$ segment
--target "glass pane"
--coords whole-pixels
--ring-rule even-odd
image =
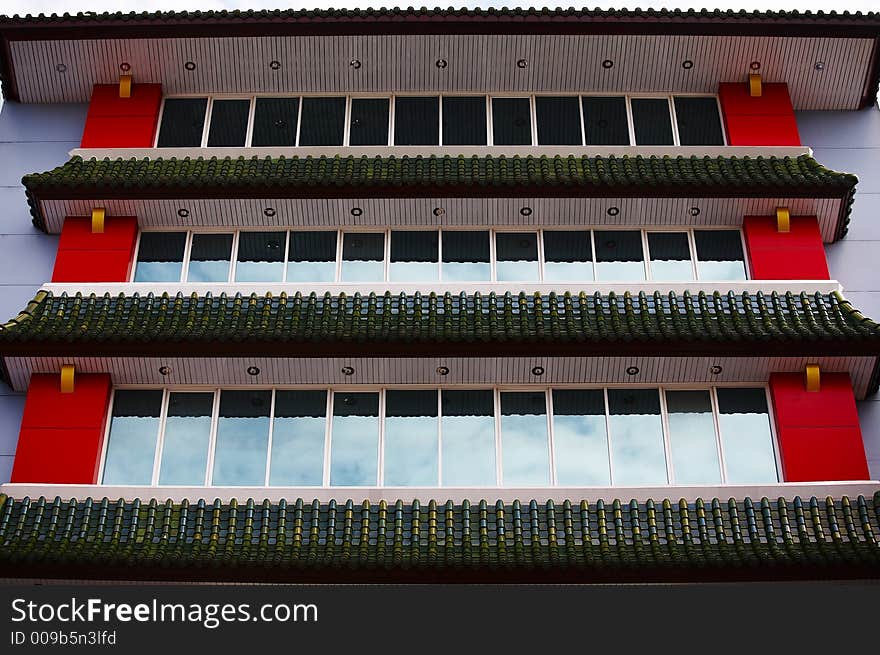
[[[437,145],[439,141],[439,97],[427,97],[395,97],[394,134],[394,145]]]
[[[228,282],[229,274],[233,236],[229,234],[193,234],[187,278],[189,282]]]
[[[299,98],[264,98],[256,98],[253,130],[251,142],[253,147],[268,146],[295,146],[299,107]]]
[[[283,280],[285,251],[287,232],[240,232],[239,239],[235,278],[239,282],[279,282]]]
[[[646,279],[643,258],[643,253],[641,231],[595,231],[596,264],[596,279],[607,281],[638,281]]]
[[[492,390],[443,390],[441,395],[442,409],[442,486],[493,486],[497,484],[496,473],[494,399]]]
[[[323,484],[324,452],[326,428],[327,392],[322,390],[282,391],[276,391],[269,484],[273,486],[319,486]]]
[[[626,101],[624,97],[584,97],[582,100],[586,141],[587,145],[629,145],[629,131],[627,117]]]
[[[496,252],[497,260],[496,267],[498,281],[539,281],[539,266],[538,257],[537,234],[533,233],[496,233]]]
[[[214,400],[214,393],[170,393],[164,434],[159,481],[160,485],[203,486],[205,482]]]
[[[611,484],[609,461],[604,392],[600,390],[553,390],[553,419],[557,484],[564,486],[607,486]]]
[[[550,481],[549,460],[549,441],[547,432],[545,392],[506,392],[501,394],[502,477],[504,485],[508,487],[549,485]]]
[[[140,236],[134,282],[177,282],[181,280],[182,265],[186,240],[186,232],[143,232]]]
[[[544,281],[590,281],[594,279],[594,272],[590,231],[544,231]]]
[[[439,279],[438,247],[440,234],[436,231],[391,231],[391,257],[389,273],[390,281],[409,282],[434,281]]]
[[[694,232],[698,265],[698,272],[700,280],[745,280],[747,276],[745,267],[741,235],[739,230],[697,230]]]
[[[719,422],[728,484],[748,484],[778,482],[772,434],[766,400],[765,390],[760,388],[723,388],[717,390],[719,407]]]
[[[271,398],[271,391],[222,391],[221,396],[213,468],[213,486],[264,486],[266,469]]]
[[[716,97],[687,97],[675,96],[674,100],[680,145],[686,146],[695,145],[724,145],[723,135]]]
[[[666,397],[672,467],[676,484],[721,484],[720,466],[710,394],[708,391],[666,391]]]
[[[612,446],[613,484],[621,486],[660,485],[667,484],[664,442],[658,389],[609,389],[608,393],[609,407],[609,422]]]
[[[349,141],[351,146],[369,146],[373,145],[384,146],[388,145],[389,125],[389,112],[390,98],[354,98],[351,102],[351,117]]]
[[[438,395],[436,390],[416,391],[388,390],[386,394],[384,473],[384,486],[438,486]]]
[[[295,231],[290,233],[290,239],[287,269],[287,282],[334,282],[336,273],[337,231]]]
[[[207,145],[211,147],[241,147],[245,145],[250,107],[250,100],[244,99],[216,100],[212,102],[211,121]]]
[[[690,253],[690,247],[687,234],[680,232],[665,232],[661,233],[648,233],[650,260],[652,279],[660,281],[677,281],[692,280],[694,276]]]
[[[536,101],[536,115],[538,139],[538,145],[582,145],[581,120],[577,97],[555,97],[537,96]]]
[[[474,97],[443,97],[443,145],[487,145],[486,99],[484,95]]]
[[[380,281],[384,279],[384,241],[385,235],[381,233],[343,233],[343,243],[341,281]]]
[[[377,484],[379,424],[379,393],[335,393],[331,443],[331,459],[330,482],[331,486],[371,486]]]
[[[164,102],[158,140],[157,147],[201,147],[208,98],[167,98]]]
[[[489,231],[448,231],[444,230],[442,234],[442,276],[444,281],[488,281],[491,277],[490,252]]]
[[[493,140],[494,145],[532,145],[531,122],[531,113],[530,102],[528,98],[492,98]]]
[[[299,146],[338,146],[343,144],[346,99],[342,97],[304,97],[302,101],[301,122],[299,140]]]
[[[106,454],[102,479],[103,484],[151,485],[155,454],[157,443],[163,392],[159,390],[141,391],[120,390],[115,392]]]
[[[673,136],[668,99],[663,98],[632,98],[631,102],[633,121],[635,133],[636,145],[673,145]]]

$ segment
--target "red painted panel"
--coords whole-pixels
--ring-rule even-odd
[[[74,393],[66,394],[60,392],[60,376],[56,374],[34,374],[30,377],[22,422],[22,428],[96,428],[104,425],[110,392],[110,376],[106,374],[75,374]]]
[[[91,233],[91,217],[65,217],[59,241],[59,249],[68,250],[125,250],[133,247],[137,236],[138,225],[136,217],[127,217],[114,216],[105,218],[104,233]]]
[[[26,428],[21,430],[11,476],[11,483],[22,483],[92,484],[96,483],[101,451],[103,444],[103,429],[99,431],[92,429],[64,429]]]
[[[806,392],[804,375],[800,373],[773,373],[770,378],[770,388],[785,481],[810,481],[865,480],[870,477],[850,379],[847,373],[821,373],[819,392]]]
[[[813,217],[793,217],[790,222],[791,231],[787,233],[778,233],[775,217],[744,217],[744,231],[750,264],[752,278],[762,280],[775,280],[794,279],[809,280],[830,279],[824,247],[817,219]]]
[[[725,115],[725,122],[729,145],[744,146],[797,146],[801,145],[799,133],[793,112],[790,116],[772,115]]]
[[[762,83],[762,95],[758,97],[751,97],[748,83],[745,80],[741,82],[719,84],[719,99],[726,114],[749,115],[782,115],[787,116],[793,113],[793,108],[786,83]]]
[[[123,282],[128,281],[130,275],[132,263],[132,250],[59,250],[53,272],[52,281],[61,283],[68,282]]]
[[[88,115],[89,117],[108,116],[157,116],[162,98],[162,84],[135,83],[131,86],[131,96],[127,98],[119,98],[119,84],[107,85],[94,85]]]
[[[80,147],[87,148],[149,148],[153,146],[157,117],[100,116],[87,119],[86,125]]]
[[[108,374],[76,374],[73,394],[60,393],[60,376],[55,374],[37,374],[32,376],[28,389],[23,420],[14,461],[11,481],[23,483],[49,483],[86,484],[95,483],[103,444],[105,424],[109,405],[111,382]]]

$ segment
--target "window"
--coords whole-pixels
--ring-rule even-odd
[[[596,278],[605,281],[641,281],[646,279],[643,254],[641,231],[622,231],[595,231],[596,265]]]
[[[648,245],[650,256],[651,279],[661,281],[677,281],[692,280],[694,276],[693,265],[691,261],[690,246],[687,232],[657,232],[648,234]]]
[[[251,100],[247,99],[214,99],[211,105],[211,118],[207,146],[212,147],[245,147],[248,127],[248,122]]]
[[[492,98],[493,132],[493,145],[532,145],[532,139],[531,104],[529,98]]]
[[[353,98],[351,102],[351,109],[349,145],[354,146],[378,146],[389,145],[389,98]]]
[[[579,105],[577,96],[563,97],[537,96],[535,101],[536,105],[536,118],[538,141],[539,145],[582,145],[583,139],[581,132],[581,119]]]
[[[439,97],[412,97],[400,96],[395,98],[395,111],[394,120],[395,124],[394,141],[395,145],[437,145],[439,141]]]
[[[548,231],[543,232],[544,256],[544,281],[589,281],[594,279],[591,232],[585,231]]]
[[[346,97],[303,97],[302,102],[299,146],[341,146],[344,142],[344,132],[346,105]]]
[[[385,239],[384,233],[352,233],[343,233],[341,281],[384,281]]]
[[[664,98],[631,98],[632,116],[636,145],[674,145],[674,141],[668,99]]]
[[[187,236],[185,232],[146,232],[141,235],[138,250],[134,280],[136,282],[148,281],[153,282],[180,282]]]
[[[279,282],[283,280],[287,233],[283,232],[240,232],[239,238],[235,276],[236,282]]]
[[[164,101],[157,143],[157,147],[201,147],[206,113],[208,98],[168,98]]]
[[[204,283],[215,282],[227,282],[229,278],[229,273],[233,240],[233,234],[205,234],[193,234],[190,255],[187,277],[187,281]]]
[[[359,391],[308,388],[227,390],[149,389],[119,389],[115,391],[101,477],[102,483],[123,485],[324,487],[343,486],[429,487],[628,486],[774,483],[778,480],[774,441],[764,388],[547,388],[534,386],[530,389],[480,388],[378,389]]]
[[[251,145],[255,147],[270,146],[296,146],[299,108],[299,98],[266,98],[256,98]]]
[[[582,103],[586,145],[630,145],[626,97],[609,97],[597,96],[595,97],[584,97]]]
[[[289,250],[287,264],[287,282],[332,282],[336,280],[337,235],[336,231],[295,231],[290,233]]]
[[[391,255],[389,273],[389,281],[408,282],[435,281],[439,279],[439,264],[438,259],[439,233],[435,231],[391,231]]]
[[[497,280],[502,281],[527,281],[540,279],[537,234],[528,232],[506,233],[502,232],[496,234],[496,258]]]
[[[747,278],[746,274],[741,234],[739,230],[695,230],[694,234],[696,246],[697,265],[700,280],[743,280]]]
[[[490,246],[490,233],[486,231],[462,231],[442,230],[442,277],[444,281],[486,281],[491,279]]]
[[[724,145],[724,140],[716,97],[701,97],[675,96],[674,100],[676,119],[680,144],[684,146],[699,145]]]
[[[442,101],[443,145],[487,145],[486,96],[467,97],[445,96]]]

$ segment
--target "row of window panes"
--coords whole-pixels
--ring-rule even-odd
[[[740,230],[692,230],[655,232],[639,230],[552,230],[505,232],[445,230],[392,230],[384,232],[313,231],[244,231],[230,233],[141,232],[134,278],[134,282],[172,282],[183,281],[204,283],[245,282],[389,282],[582,281],[639,281],[742,280],[747,278]]]
[[[353,391],[259,389],[210,391],[124,390],[115,391],[102,477],[102,484],[138,485],[474,487],[489,486],[628,486],[676,484],[771,483],[779,480],[765,390],[761,388],[722,388],[691,390],[644,388],[506,390],[490,389],[452,389]]]
[[[175,97],[165,98],[157,141],[157,147],[234,147],[442,145],[448,146],[615,145],[725,145],[716,96],[671,96],[649,97],[612,96],[549,96],[500,97],[476,96],[313,97]]]

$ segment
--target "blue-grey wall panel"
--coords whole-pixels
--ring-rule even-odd
[[[858,309],[875,320],[880,320],[880,276],[877,265],[880,260],[880,111],[876,106],[857,112],[798,112],[797,119],[802,142],[813,149],[819,163],[838,170],[856,173],[860,179],[852,214],[849,233],[845,239],[827,247],[830,275],[842,283],[846,295]],[[874,397],[859,403],[860,421],[872,478],[880,479],[880,399]]]
[[[33,228],[20,179],[25,174],[54,168],[67,160],[69,150],[79,145],[88,105],[22,105],[6,102],[0,110],[0,322],[16,315],[34,295],[37,288],[50,279],[57,247],[57,236],[48,236]],[[24,398],[0,383],[0,483],[9,480],[21,420]]]

